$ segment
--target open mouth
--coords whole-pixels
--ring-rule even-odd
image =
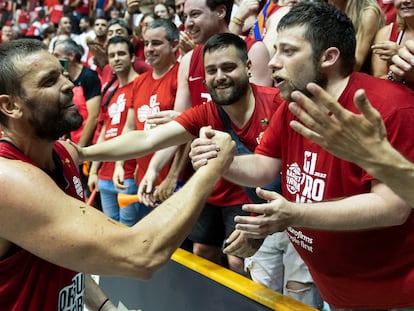
[[[275,83],[275,86],[278,87],[284,83],[285,81],[286,80],[282,78],[277,76],[274,76],[273,79]]]

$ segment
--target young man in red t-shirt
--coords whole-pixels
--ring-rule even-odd
[[[237,217],[237,228],[250,237],[259,238],[286,229],[291,241],[309,268],[313,278],[325,301],[329,303],[331,310],[392,309],[412,308],[414,304],[414,233],[414,215],[411,208],[387,186],[356,165],[333,156],[316,144],[292,130],[289,126],[297,120],[289,110],[287,101],[277,111],[254,154],[235,158],[225,177],[231,181],[254,186],[263,186],[281,172],[284,198],[273,192],[258,190],[259,195],[270,202],[268,204],[244,206],[244,211],[258,213],[260,217]],[[357,112],[353,102],[354,94],[359,88],[363,88],[374,107],[378,110],[384,121],[390,143],[412,162],[414,158],[414,147],[407,135],[414,132],[414,94],[403,85],[373,77],[362,73],[352,72],[356,41],[352,23],[345,15],[328,4],[318,3],[301,3],[293,7],[278,24],[278,36],[275,43],[276,53],[270,63],[275,81],[284,99],[291,101],[293,91],[298,90],[306,94],[308,82],[317,82],[348,111]],[[195,162],[199,162],[201,156],[192,158]],[[324,114],[330,115],[329,111],[325,109]],[[236,251],[235,245],[229,252]]]

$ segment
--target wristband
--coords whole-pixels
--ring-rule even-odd
[[[230,20],[233,22],[233,23],[239,26],[243,26],[244,25],[244,21],[241,19],[235,16]]]
[[[98,311],[101,311],[105,304],[109,301],[111,300],[108,298],[106,298],[99,308]]]

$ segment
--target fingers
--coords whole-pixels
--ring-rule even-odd
[[[193,166],[195,170],[196,170],[202,166],[206,165],[209,159],[218,157],[219,147],[209,139],[205,138],[197,138],[192,142],[190,151],[189,156],[191,160]]]
[[[392,59],[393,64],[390,67],[391,71],[393,71],[396,75],[403,76],[404,76],[405,72],[411,70],[413,65],[414,65],[414,56],[405,46],[401,48],[400,48],[398,52],[398,54],[393,56]]]
[[[322,88],[316,84],[314,83],[309,83],[307,87],[308,91],[314,96],[315,100],[318,104],[322,104],[327,110],[324,111],[327,112],[331,112],[337,119],[342,120],[345,116],[346,118],[347,111],[343,109],[342,105],[336,100],[327,92]],[[327,114],[324,114],[325,117],[327,117]]]
[[[376,124],[380,124],[382,119],[378,111],[374,108],[372,106],[368,99],[364,90],[360,89],[355,92],[354,97],[354,102],[356,106],[363,115],[372,123]]]
[[[206,138],[210,139],[215,136],[215,131],[213,130],[211,126],[205,126],[207,127],[203,127],[200,129],[199,136],[201,138]]]
[[[311,130],[299,122],[294,120],[289,123],[290,127],[295,131],[306,138],[315,142],[318,144],[321,144],[322,142],[322,137],[317,133]]]

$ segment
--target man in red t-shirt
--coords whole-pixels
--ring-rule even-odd
[[[240,136],[247,147],[253,152],[260,139],[270,119],[281,101],[277,89],[250,84],[248,78],[251,64],[248,60],[246,44],[239,36],[229,33],[223,33],[210,39],[220,41],[220,47],[207,50],[204,58],[206,69],[206,84],[213,96],[213,100],[205,105],[200,105],[184,112],[175,120],[146,131],[133,131],[104,143],[84,149],[83,154],[88,157],[105,156],[122,158],[126,156],[139,156],[155,150],[188,142],[197,136],[201,127],[209,125],[217,129],[223,130],[224,126],[218,112],[219,105],[229,116],[233,130]],[[213,194],[209,198],[207,210],[223,215],[227,220],[221,220],[221,228],[208,229],[203,241],[198,233],[197,241],[200,245],[212,250],[210,259],[219,262],[223,240],[233,232],[234,227],[233,218],[241,212],[241,205],[249,201],[248,197],[241,188],[224,180],[220,180]],[[243,272],[243,263],[239,258],[235,258],[234,262],[229,262],[236,271]],[[149,191],[145,194],[150,201],[154,184],[150,184]],[[131,144],[132,140],[140,143]]]
[[[244,211],[256,213],[261,217],[237,216],[237,227],[249,237],[260,238],[286,229],[291,241],[309,268],[312,276],[324,299],[331,306],[331,310],[344,309],[393,309],[412,308],[414,304],[414,215],[411,208],[387,186],[374,178],[358,166],[335,157],[291,129],[289,125],[297,121],[285,102],[277,111],[254,154],[235,158],[230,168],[224,175],[230,181],[261,187],[281,172],[283,197],[275,193],[259,189],[258,193],[269,204],[245,205]],[[278,36],[275,43],[276,53],[270,63],[274,78],[283,98],[289,101],[297,99],[300,95],[295,90],[308,94],[307,87],[310,82],[317,82],[348,111],[357,112],[353,103],[354,93],[362,87],[373,105],[379,112],[384,121],[390,143],[412,162],[414,158],[414,146],[407,135],[414,132],[414,94],[403,85],[373,77],[362,73],[352,72],[356,42],[352,22],[342,13],[328,4],[307,2],[295,5],[280,21],[278,27]],[[198,166],[206,160],[195,149],[193,159]],[[200,140],[193,145],[198,146],[204,141]],[[204,145],[204,151],[209,151],[210,147]],[[325,32],[325,41],[319,36]],[[325,109],[324,114],[330,115],[329,111]]]
[[[144,49],[145,55],[152,69],[142,74],[134,83],[134,91],[133,106],[129,114],[124,133],[134,130],[149,130],[151,127],[147,122],[148,117],[161,111],[168,110],[172,110],[177,88],[177,73],[179,64],[176,57],[176,52],[178,48],[179,32],[174,23],[166,19],[159,19],[151,22],[147,27],[143,34],[145,46]],[[149,164],[152,154],[136,158],[136,184],[140,186]],[[114,178],[116,187],[121,187],[123,176],[122,170],[120,169],[115,172]],[[157,176],[160,183],[168,171],[169,165]],[[139,204],[141,209],[145,210],[150,208],[147,201],[143,200]],[[117,166],[120,167],[123,162],[118,162]]]
[[[97,143],[112,139],[122,134],[129,112],[133,113],[135,87],[134,83],[139,76],[135,71],[132,64],[134,59],[133,46],[129,39],[122,36],[115,36],[108,41],[108,62],[116,76],[118,81],[118,86],[104,104],[105,105],[106,117],[98,139]],[[133,194],[137,193],[138,189],[135,182],[135,169],[136,165],[135,160],[131,159],[124,162],[119,169],[122,170],[122,185],[118,187],[114,186],[113,178],[115,166],[115,162],[100,162],[94,161],[90,168],[88,181],[88,185],[91,192],[95,189],[99,190],[102,209],[105,214],[118,221],[128,226],[132,226],[148,213],[148,209],[143,210],[137,203],[128,205],[121,209],[118,203],[118,192]]]

